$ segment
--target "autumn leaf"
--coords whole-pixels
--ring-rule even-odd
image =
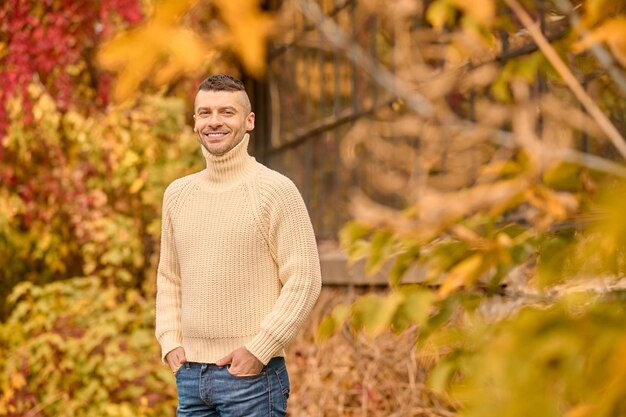
[[[617,17],[608,20],[597,28],[591,31],[588,35],[575,45],[575,50],[582,51],[587,49],[600,42],[605,42],[610,48],[613,54],[622,66],[626,67],[626,17]]]
[[[451,292],[465,284],[468,284],[475,281],[479,276],[484,267],[485,262],[484,255],[480,253],[476,253],[465,259],[453,268],[443,282],[438,292],[438,297],[443,298],[447,297]]]
[[[266,50],[267,37],[271,30],[273,19],[266,13],[262,11],[259,0],[215,0],[215,3],[220,11],[221,17],[228,26],[230,30],[230,39],[234,49],[240,57],[247,70],[252,74],[257,76],[261,76],[265,70]]]
[[[451,3],[456,7],[483,24],[489,25],[495,17],[495,4],[494,0],[452,0]]]
[[[149,78],[157,65],[162,65],[155,77],[155,82],[162,85],[178,74],[199,69],[204,64],[208,49],[198,34],[189,29],[175,26],[179,19],[195,2],[195,0],[176,1],[172,0],[167,0],[158,4],[154,15],[146,22],[138,27],[120,34],[111,40],[103,44],[98,54],[98,61],[103,68],[119,73],[114,88],[113,95],[117,101],[121,101],[130,97],[143,81]]]
[[[11,384],[11,385],[14,389],[18,390],[26,385],[26,380],[25,380],[23,375],[18,373],[14,374],[11,374],[10,378]]]
[[[447,24],[452,22],[454,19],[454,10],[451,5],[447,0],[439,0],[432,3],[428,8],[426,14],[427,19],[435,29],[440,30]]]
[[[257,0],[215,0],[214,2],[229,30],[228,34],[218,33],[209,33],[210,42],[205,41],[199,34],[188,28],[179,25],[180,18],[195,5],[196,0],[166,0],[157,4],[154,15],[142,25],[129,31],[123,32],[102,46],[98,55],[98,60],[102,68],[119,73],[114,86],[113,96],[119,101],[126,99],[146,80],[154,75],[153,80],[156,85],[164,85],[180,74],[194,72],[201,69],[216,51],[231,47],[240,58],[247,71],[255,76],[262,76],[265,68],[267,37],[271,29],[273,20],[270,15],[262,10]]]
[[[585,27],[589,28],[593,27],[602,20],[608,17],[619,15],[624,9],[624,3],[619,1],[611,0],[586,0],[583,5],[583,11],[581,24]]]
[[[398,309],[402,304],[405,299],[405,295],[399,292],[391,292],[385,296],[381,296],[373,294],[360,298],[352,305],[353,319],[353,326],[362,328],[368,336],[375,337],[379,335],[385,330],[389,329],[392,323],[392,320]]]

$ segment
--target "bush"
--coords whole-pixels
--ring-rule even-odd
[[[0,320],[8,314],[3,301],[17,283],[25,281],[41,284],[77,276],[99,276],[123,286],[139,288],[147,278],[152,277],[160,230],[160,206],[164,188],[173,179],[203,163],[194,138],[183,117],[185,105],[182,99],[147,96],[132,102],[109,106],[107,112],[88,115],[77,111],[61,112],[41,85],[33,84],[29,90],[32,98],[35,123],[25,124],[21,103],[17,100],[10,103],[10,124],[2,144],[5,160],[12,163],[0,165],[0,260]]]
[[[85,277],[37,286],[27,282],[18,285],[8,299],[13,312],[0,328],[0,391],[0,414],[11,416],[29,415],[63,417],[114,416],[171,416],[175,407],[175,387],[170,370],[159,361],[160,351],[154,339],[154,298],[145,299],[137,290],[122,291],[98,278]]]

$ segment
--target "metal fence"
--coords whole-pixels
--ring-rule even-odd
[[[382,106],[388,106],[394,98],[365,75],[363,71],[346,56],[345,52],[334,47],[325,39],[316,26],[305,21],[302,15],[294,10],[293,20],[296,30],[271,46],[268,61],[269,70],[266,82],[256,86],[255,96],[257,115],[257,129],[261,134],[255,150],[257,157],[269,166],[292,178],[302,193],[309,210],[318,238],[335,240],[338,230],[349,217],[349,198],[351,188],[364,180],[343,167],[339,153],[342,139],[357,120],[371,115]],[[321,9],[349,34],[375,60],[393,72],[393,39],[379,30],[376,15],[364,11],[358,0],[317,0]],[[512,48],[506,34],[502,32],[500,54],[494,59],[503,64],[508,60],[533,53],[539,48],[530,41]],[[548,40],[556,40],[568,33],[567,23],[541,26]],[[470,118],[474,111],[474,93],[461,97],[465,102],[464,108]],[[536,82],[534,94],[540,95],[545,88],[545,82],[540,76]],[[586,138],[582,136],[581,148],[587,148]],[[541,13],[541,22],[546,21]]]

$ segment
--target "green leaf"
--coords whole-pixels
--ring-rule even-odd
[[[432,333],[438,330],[447,324],[452,315],[459,305],[459,298],[458,294],[452,294],[441,301],[434,304],[435,310],[434,314],[430,315],[418,336],[419,341],[425,341],[430,335]]]
[[[329,338],[335,333],[336,333],[350,315],[350,306],[344,305],[340,305],[334,308],[331,314],[323,318],[317,330],[316,339],[319,342],[324,342]]]
[[[552,188],[564,190],[577,190],[580,186],[581,167],[578,165],[570,163],[561,162],[550,167],[543,172],[543,180],[545,184]]]
[[[537,273],[539,286],[544,287],[558,282],[562,279],[567,263],[568,258],[573,248],[569,241],[561,237],[554,237],[543,243],[540,249],[540,254]]]
[[[385,330],[391,329],[394,315],[404,299],[404,295],[397,291],[393,291],[383,297],[376,294],[369,294],[360,298],[354,302],[352,308],[353,318],[352,323],[354,328],[358,330],[363,330],[371,337],[375,337]]]
[[[417,245],[412,245],[407,249],[396,257],[390,272],[389,278],[391,286],[395,286],[399,285],[403,277],[407,271],[420,257],[421,252],[420,250],[420,246],[416,244]]]
[[[339,235],[340,245],[346,252],[350,261],[353,262],[364,257],[368,256],[370,248],[370,243],[364,239],[370,235],[372,231],[371,228],[355,221],[350,221],[340,230]]]
[[[437,244],[427,253],[424,254],[424,258],[441,271],[447,271],[462,259],[464,258],[470,246],[464,242],[453,240],[448,240]]]
[[[340,243],[342,247],[347,248],[355,242],[368,236],[373,231],[370,227],[356,221],[350,221],[339,231],[339,237]]]
[[[427,382],[427,386],[437,392],[442,393],[446,392],[448,388],[450,382],[456,371],[458,367],[456,363],[452,360],[444,360],[437,364],[430,372],[428,376]]]
[[[408,289],[404,289],[405,298],[399,310],[408,317],[411,321],[419,326],[422,326],[430,316],[435,298],[435,294],[429,290],[417,287],[413,287]]]
[[[365,267],[366,274],[372,275],[379,271],[390,258],[395,249],[394,242],[394,236],[389,230],[380,230],[373,235],[371,239],[368,258]]]
[[[417,286],[403,286],[398,289],[404,296],[404,300],[398,307],[392,321],[394,331],[400,332],[413,325],[422,326],[428,318],[432,309],[432,304],[435,298],[433,292]]]

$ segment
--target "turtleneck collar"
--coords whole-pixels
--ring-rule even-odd
[[[218,189],[226,189],[239,183],[250,175],[256,168],[256,159],[248,154],[249,134],[246,133],[240,143],[223,155],[214,155],[210,153],[200,144],[201,150],[206,161],[206,168],[204,171],[204,177],[213,190]]]

